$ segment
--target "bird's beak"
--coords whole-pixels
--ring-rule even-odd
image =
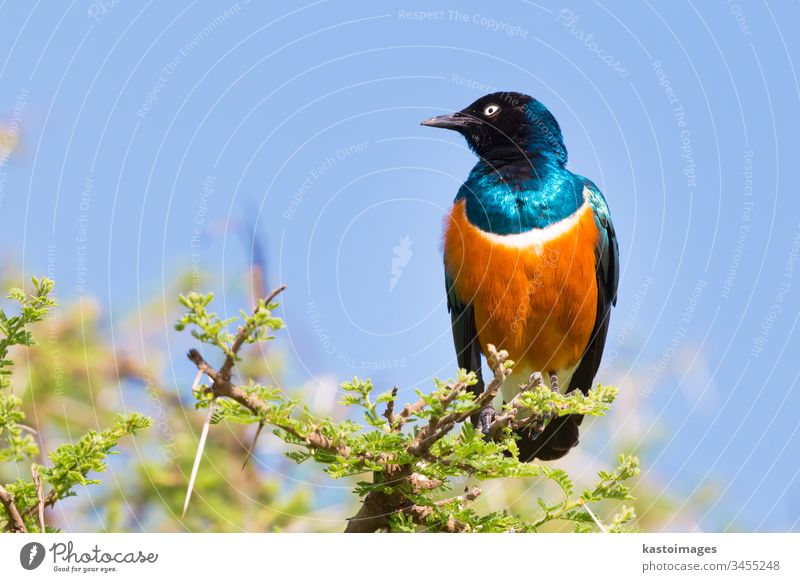
[[[438,116],[427,119],[421,122],[421,125],[425,126],[449,129],[458,131],[463,129],[469,125],[472,120],[472,118],[460,112]]]

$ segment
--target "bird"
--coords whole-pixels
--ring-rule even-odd
[[[516,92],[496,92],[482,97],[461,111],[424,120],[421,125],[459,132],[479,159],[458,191],[444,225],[443,248],[446,294],[458,366],[476,375],[477,383],[470,389],[477,395],[484,391],[481,356],[487,357],[490,344],[507,351],[516,366],[501,390],[504,401],[508,403],[533,374],[539,372],[552,389],[565,393],[577,390],[588,394],[597,373],[607,338],[611,308],[616,304],[619,275],[619,246],[607,203],[599,188],[590,180],[567,169],[567,151],[560,126],[546,106],[531,96]],[[578,444],[582,415],[572,414],[553,418],[543,429],[522,429],[518,435],[519,460],[559,460]],[[471,418],[476,427],[486,435],[497,412],[491,404]]]

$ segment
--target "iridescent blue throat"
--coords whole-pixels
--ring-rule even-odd
[[[542,156],[532,162],[526,159],[513,162],[494,163],[484,160],[478,162],[459,191],[455,201],[465,199],[467,217],[470,222],[482,230],[501,235],[516,234],[546,227],[572,215],[584,203],[583,192],[584,180],[566,169],[556,161]]]

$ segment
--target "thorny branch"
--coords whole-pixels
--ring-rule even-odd
[[[186,356],[213,381],[210,388],[215,397],[228,397],[244,406],[257,415],[266,415],[269,411],[269,406],[254,395],[249,394],[228,379],[223,376],[222,369],[216,370],[208,364],[196,349],[191,349]],[[348,448],[334,443],[327,437],[318,432],[307,435],[303,435],[290,425],[286,424],[277,424],[278,428],[305,442],[310,447],[347,457],[350,453]]]
[[[231,381],[232,371],[239,352],[249,337],[257,331],[252,325],[244,325],[239,327],[237,334],[221,366],[218,371],[208,364],[198,350],[194,349],[189,350],[187,356],[212,382],[210,388],[214,396],[231,398],[257,415],[266,415],[270,407],[253,394],[249,394]],[[312,433],[306,436],[301,434],[292,426],[285,424],[277,427],[306,442],[308,446],[347,457],[350,453],[347,448],[336,445],[328,438],[318,432]],[[285,285],[272,291],[263,303],[268,304],[279,294],[286,289]]]
[[[366,452],[329,437],[317,428],[302,430],[288,417],[274,414],[274,406],[232,380],[233,369],[242,346],[258,337],[260,330],[254,313],[237,331],[230,344],[222,344],[226,359],[217,370],[194,348],[186,355],[211,382],[209,389],[214,398],[229,398],[243,406],[264,422],[283,431],[308,450],[332,454],[341,459],[358,462],[355,467],[371,467],[374,475],[373,486],[365,494],[359,512],[348,520],[345,533],[363,533],[389,529],[392,516],[403,515],[413,523],[430,530],[456,532],[470,529],[453,516],[432,524],[432,516],[441,514],[440,509],[454,507],[464,508],[481,494],[480,489],[474,488],[467,490],[464,495],[440,501],[424,502],[426,492],[433,492],[443,486],[444,480],[423,475],[416,469],[430,463],[450,467],[464,474],[473,474],[475,470],[468,462],[442,457],[434,445],[443,439],[458,425],[492,402],[512,372],[507,352],[487,345],[488,361],[494,376],[483,392],[472,400],[462,398],[470,385],[470,377],[463,377],[442,387],[436,408],[442,412],[425,415],[426,422],[409,435],[398,452],[376,453]],[[535,413],[524,405],[523,395],[544,385],[541,374],[534,374],[520,392],[496,416],[490,426],[490,438],[500,439],[507,429],[530,427],[540,430],[556,411]],[[422,397],[397,412],[394,407],[399,388],[394,387],[383,401],[387,403],[383,416],[387,422],[385,430],[391,433],[401,433],[406,424],[418,418],[431,404]],[[267,305],[286,287],[282,286],[273,291],[263,303]]]
[[[520,391],[514,396],[507,406],[508,410],[504,412],[497,414],[492,422],[489,426],[489,433],[494,439],[508,426],[515,430],[528,426],[537,425],[540,430],[543,429],[542,419],[536,416],[529,415],[522,402],[522,396],[535,387],[544,385],[544,381],[541,373],[535,372],[531,376],[527,384],[520,387]]]
[[[505,381],[511,375],[511,369],[505,366],[508,354],[489,345],[489,363],[495,376],[481,395],[477,397],[470,409],[459,413],[451,412],[440,418],[432,417],[407,447],[406,452],[415,457],[423,459],[435,459],[438,463],[446,460],[435,458],[430,452],[431,446],[450,432],[456,424],[462,422],[492,401]],[[349,520],[345,532],[350,533],[363,533],[372,532],[387,527],[390,514],[403,510],[417,522],[423,521],[432,512],[430,508],[414,505],[403,495],[396,492],[390,494],[374,491],[367,494],[359,512]],[[405,481],[409,482],[413,492],[418,485],[414,480],[414,475],[409,473],[409,468],[405,465],[386,477],[399,485],[396,489],[402,489],[401,485]],[[411,416],[425,407],[425,401],[421,400],[407,405],[398,416],[399,427]],[[465,382],[457,382],[451,386],[443,401],[445,407],[456,399],[469,385]],[[448,522],[445,526],[446,531],[462,531],[463,525]]]
[[[349,520],[346,532],[373,531],[386,527],[388,516],[394,512],[407,508],[410,513],[419,516],[419,512],[400,491],[404,483],[408,483],[413,492],[438,487],[440,482],[425,482],[424,477],[411,473],[410,465],[387,465],[387,474],[382,476],[384,483],[394,483],[398,485],[392,494],[375,491],[368,493],[358,514]],[[239,327],[221,366],[217,369],[210,365],[196,349],[189,350],[187,357],[211,382],[210,390],[215,398],[225,397],[234,400],[261,418],[268,415],[269,405],[253,394],[248,392],[232,381],[232,374],[239,352],[251,336],[259,331],[255,326],[248,322]],[[467,419],[472,413],[491,402],[512,371],[504,365],[508,354],[492,350],[489,360],[495,375],[483,394],[476,398],[472,408],[464,412],[451,412],[439,418],[433,416],[406,448],[406,452],[417,458],[430,458],[430,447],[452,430],[455,425]],[[324,451],[344,457],[351,456],[349,447],[335,443],[319,431],[303,434],[289,423],[274,423],[277,427],[303,442],[307,447]],[[399,432],[407,421],[426,406],[423,399],[406,405],[402,411],[394,414],[394,399],[398,393],[395,386],[384,414],[392,430]],[[461,381],[452,385],[444,397],[442,404],[445,409],[468,387],[467,382]],[[273,290],[263,303],[268,304],[284,290],[285,285]]]
[[[402,510],[416,521],[421,522],[432,512],[431,508],[413,504],[401,491],[406,483],[413,493],[433,489],[441,485],[441,481],[432,480],[411,471],[411,464],[394,465],[388,464],[381,481],[396,485],[391,493],[372,491],[367,494],[359,512],[347,522],[346,532],[370,532],[387,527],[389,515]],[[474,412],[491,403],[502,385],[512,372],[505,364],[508,354],[490,347],[489,363],[494,373],[494,377],[483,393],[476,398],[471,408],[465,411],[448,413],[440,417],[431,417],[406,447],[407,454],[420,459],[433,459],[430,449],[432,445],[449,433],[455,425],[468,419]],[[211,380],[210,390],[215,398],[225,397],[232,399],[262,418],[268,414],[270,406],[255,395],[247,392],[232,381],[232,373],[240,350],[250,337],[258,331],[253,325],[247,323],[240,326],[220,368],[216,369],[207,363],[198,350],[192,348],[186,356]],[[287,423],[275,423],[277,427],[298,439],[308,447],[347,457],[352,454],[348,447],[335,443],[318,431],[305,435]],[[394,402],[397,392],[396,386],[383,414],[392,431],[399,432],[410,418],[426,407],[423,399],[405,405],[402,411],[395,413]],[[466,380],[451,385],[441,401],[446,410],[468,387]],[[481,493],[477,488],[456,499],[465,504],[473,500]],[[446,531],[462,531],[463,525],[454,521],[445,525]],[[286,286],[282,286],[273,291],[263,302],[269,304]],[[501,424],[514,419],[516,408],[502,415]]]
[[[509,355],[504,351],[497,352],[494,346],[489,346],[489,363],[495,376],[486,388],[484,392],[475,399],[473,408],[465,412],[459,413],[452,412],[441,418],[432,418],[429,423],[419,433],[417,437],[407,451],[415,456],[421,456],[428,452],[431,446],[447,434],[458,423],[462,422],[468,418],[476,411],[491,403],[505,381],[511,374],[511,369],[504,365]],[[452,387],[443,404],[447,405],[455,399],[468,385],[464,382],[459,382]]]

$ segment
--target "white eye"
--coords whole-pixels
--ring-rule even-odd
[[[490,104],[485,107],[485,108],[483,112],[485,116],[489,117],[493,115],[497,112],[498,112],[500,108],[498,105],[494,104]]]

